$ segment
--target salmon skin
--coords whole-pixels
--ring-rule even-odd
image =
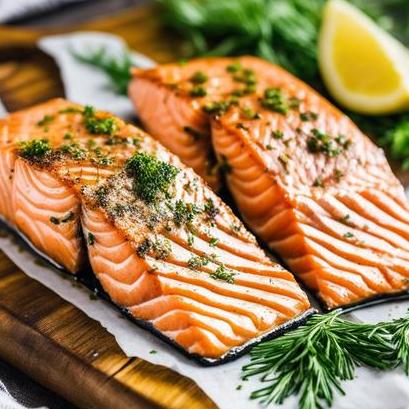
[[[196,174],[165,148],[142,131],[109,114],[61,100],[54,100],[11,115],[1,122],[1,182],[7,190],[0,199],[1,216],[31,243],[35,249],[84,281],[81,271],[87,253],[92,272],[111,301],[141,326],[148,328],[189,355],[208,365],[218,364],[237,357],[251,345],[266,337],[270,337],[300,323],[312,312],[308,299],[291,274],[265,254],[252,236],[230,210]]]
[[[136,70],[130,92],[144,124],[163,140],[167,134],[158,132],[152,116],[162,114],[161,123],[172,122],[175,129],[182,123],[186,127],[196,129],[210,129],[214,149],[226,172],[227,184],[245,221],[251,228],[319,298],[326,309],[355,305],[382,297],[389,298],[409,291],[409,208],[403,188],[392,172],[381,149],[377,147],[343,114],[309,87],[282,69],[263,60],[252,57],[235,58],[209,58],[193,60],[185,65],[169,64],[145,71]],[[195,77],[205,78],[196,97],[192,93]],[[184,160],[184,146],[174,148],[171,140],[167,145]],[[148,100],[156,105],[141,107],[143,97],[149,92]]]

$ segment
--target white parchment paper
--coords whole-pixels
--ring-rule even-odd
[[[248,356],[218,367],[204,368],[187,359],[178,352],[151,334],[125,319],[120,319],[118,311],[111,305],[101,300],[89,300],[89,290],[72,285],[51,267],[39,265],[36,261],[37,257],[27,250],[22,251],[20,246],[9,237],[0,238],[0,247],[27,275],[43,284],[77,307],[90,317],[98,321],[113,335],[123,351],[128,356],[141,358],[152,363],[165,366],[194,380],[221,409],[253,409],[263,407],[256,402],[248,399],[249,393],[258,386],[256,379],[245,382],[240,380],[241,367],[249,360]],[[120,39],[110,35],[95,33],[76,33],[68,35],[43,38],[40,42],[42,49],[55,57],[60,67],[65,87],[67,98],[79,103],[90,104],[122,116],[128,116],[132,109],[126,98],[116,96],[108,89],[105,76],[91,67],[77,62],[69,53],[69,46],[81,51],[89,47],[105,45],[120,53],[124,44]],[[365,368],[359,368],[357,380],[344,383],[346,397],[336,397],[334,409],[409,409],[409,380],[401,370],[381,373]],[[386,304],[362,310],[353,314],[355,319],[371,322],[393,319],[404,315],[409,306],[409,301]],[[138,54],[134,54],[136,65],[147,66],[154,64],[150,60]],[[276,408],[294,409],[298,406],[294,397]],[[241,385],[241,389],[236,391],[237,385]]]

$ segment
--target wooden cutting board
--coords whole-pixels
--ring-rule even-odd
[[[113,337],[99,323],[92,320],[79,310],[19,270],[4,254],[0,252],[0,357],[25,372],[40,383],[82,408],[109,409],[146,409],[160,407],[170,409],[216,409],[215,404],[191,381],[165,368],[153,365],[139,359],[127,358],[122,352]],[[43,35],[79,30],[92,30],[112,32],[123,37],[131,47],[159,62],[171,61],[179,55],[177,43],[168,32],[164,36],[151,8],[142,8],[92,23],[50,31],[24,31],[0,26],[0,97],[9,111],[14,111],[57,96],[63,96],[64,92],[57,68],[52,59],[35,49],[35,41]]]

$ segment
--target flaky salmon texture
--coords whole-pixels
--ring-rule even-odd
[[[184,166],[177,157],[140,130],[109,114],[58,99],[13,114],[0,122],[0,213],[5,221],[14,228],[38,251],[73,274],[80,274],[88,255],[92,270],[110,299],[139,322],[144,322],[187,352],[212,361],[233,355],[235,351],[271,333],[278,332],[312,312],[307,298],[290,273],[268,257],[231,211],[192,170]]]
[[[169,64],[148,70],[135,69],[129,92],[142,121],[151,133],[211,182],[214,174],[207,176],[203,172],[205,161],[212,144],[218,158],[220,167],[224,168],[228,186],[245,221],[268,246],[280,255],[287,265],[322,301],[328,309],[361,302],[376,297],[406,292],[409,288],[409,208],[402,186],[393,174],[381,149],[375,146],[348,118],[305,84],[281,68],[254,57],[235,58],[208,58],[194,60],[186,64]],[[195,149],[203,153],[197,156],[194,163],[189,154]]]

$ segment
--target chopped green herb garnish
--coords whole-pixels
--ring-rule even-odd
[[[208,81],[208,76],[204,73],[202,71],[198,71],[194,73],[190,79],[190,81],[196,84],[202,84]]]
[[[204,211],[207,215],[207,216],[210,220],[214,220],[217,215],[218,215],[219,211],[219,210],[215,205],[212,199],[211,198],[207,200],[204,206]]]
[[[50,115],[45,115],[41,120],[37,122],[37,125],[40,126],[45,126],[49,124],[54,120],[54,116]]]
[[[150,350],[149,353],[151,354],[155,354],[158,352],[155,350]]]
[[[252,110],[251,108],[247,107],[243,107],[242,110],[243,115],[248,119],[258,119],[260,118],[260,114]]]
[[[271,144],[267,144],[266,146],[265,144],[265,148],[268,150],[273,150],[273,146]]]
[[[202,86],[196,86],[190,90],[189,95],[193,97],[203,97],[207,95],[207,93],[206,89]]]
[[[65,133],[63,138],[66,140],[72,139],[73,137],[73,136],[72,132],[67,132]]]
[[[313,112],[309,111],[307,112],[300,113],[300,117],[301,121],[305,122],[313,120],[317,120],[319,115]]]
[[[272,133],[273,138],[276,139],[281,139],[285,136],[284,135],[283,131],[279,130],[273,130]]]
[[[88,245],[94,245],[95,241],[95,236],[90,232],[89,231],[87,238]]]
[[[240,62],[236,62],[236,63],[229,64],[226,68],[226,71],[230,73],[235,73],[241,70],[242,68],[242,66]]]
[[[355,236],[350,232],[348,232],[343,235],[345,238],[352,238]]]
[[[192,256],[188,261],[188,266],[189,268],[194,270],[207,265],[210,261],[208,257],[206,256]]]
[[[299,99],[296,97],[293,96],[288,99],[289,108],[290,107],[292,109],[298,109],[301,103],[300,99]]]
[[[155,240],[149,239],[151,238],[146,238],[137,248],[137,253],[139,257],[143,258],[150,253],[156,259],[162,260],[167,258],[171,251],[171,245],[169,240],[156,237]]]
[[[178,200],[175,205],[174,212],[173,210],[174,217],[173,219],[176,225],[179,227],[183,225],[188,224],[193,222],[194,218],[199,212],[197,206],[191,203],[186,203],[181,200]]]
[[[78,108],[74,107],[69,107],[62,109],[58,111],[60,113],[58,114],[73,113],[82,113],[82,110]]]
[[[211,237],[209,242],[209,246],[214,247],[216,246],[219,241],[220,240],[214,237]]]
[[[228,271],[224,265],[220,265],[215,272],[211,273],[210,277],[214,279],[224,281],[228,283],[233,284],[234,282],[234,278],[235,274],[232,272]]]
[[[288,113],[289,107],[288,102],[282,92],[280,88],[267,88],[264,92],[264,98],[261,99],[262,106],[272,111],[284,114]]]
[[[111,135],[115,133],[117,129],[116,119],[112,117],[105,118],[87,117],[84,123],[87,130],[92,134],[104,134]]]
[[[126,162],[126,170],[134,179],[134,191],[141,199],[147,202],[152,202],[162,194],[166,194],[171,183],[175,180],[176,176],[179,172],[179,169],[171,165],[161,161],[155,157],[144,153],[136,153]]]
[[[232,104],[231,102],[227,101],[221,101],[219,102],[210,102],[206,104],[203,106],[203,110],[210,115],[219,116],[225,113]]]
[[[21,156],[27,159],[37,159],[43,157],[48,154],[52,151],[49,140],[45,139],[32,139],[34,140],[19,142],[18,145],[18,151]]]
[[[317,177],[314,182],[313,185],[315,187],[322,187],[320,188],[324,187],[324,183],[321,177]]]
[[[72,142],[74,143],[66,144],[62,145],[59,149],[60,152],[70,155],[73,159],[77,160],[81,160],[85,159],[88,155],[88,151],[80,146],[77,142]]]
[[[336,157],[344,151],[348,149],[351,143],[351,141],[340,135],[334,138],[327,134],[316,129],[312,129],[311,135],[307,140],[307,148],[310,153],[322,153],[330,157]]]

